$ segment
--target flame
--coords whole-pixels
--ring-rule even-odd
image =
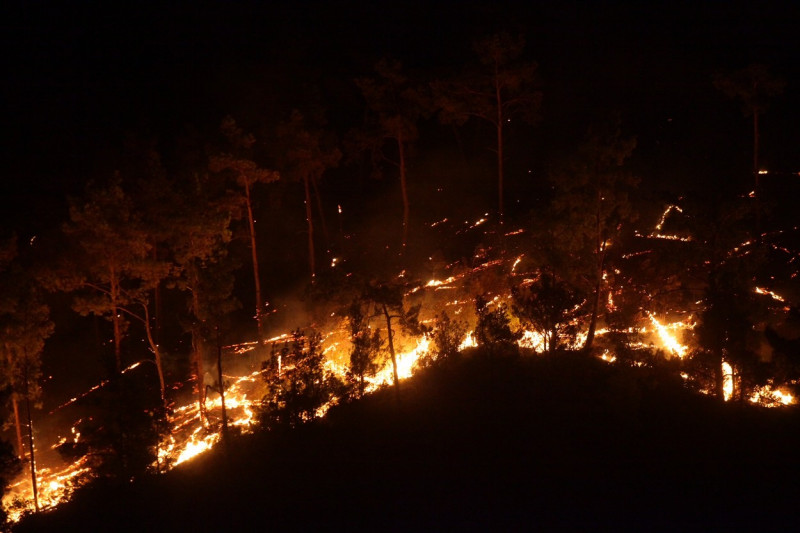
[[[775,407],[786,406],[794,404],[795,400],[792,394],[786,392],[779,389],[775,389],[769,384],[757,388],[750,397],[749,401],[756,404],[767,407]]]
[[[772,291],[756,286],[754,290],[755,293],[763,295],[768,295],[773,299],[782,303],[786,300],[781,296]]]
[[[683,359],[688,352],[688,347],[680,343],[669,330],[676,330],[689,329],[693,327],[683,322],[677,322],[667,325],[662,324],[653,313],[648,311],[647,314],[661,342],[663,348],[667,350],[671,353]]]
[[[734,379],[732,366],[727,362],[722,362],[723,382],[723,395],[725,401],[728,401],[732,398],[734,390]]]

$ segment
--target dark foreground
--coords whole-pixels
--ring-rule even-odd
[[[445,369],[431,371],[404,383],[399,407],[391,390],[333,411],[323,422],[294,431],[233,439],[226,454],[220,451],[159,478],[122,486],[96,485],[55,511],[22,521],[17,531],[487,531],[517,530],[628,531],[739,531],[795,529],[800,517],[800,416],[796,409],[768,410],[724,404],[685,391],[681,383],[651,370],[617,368],[570,353],[555,357],[489,360],[477,354]]]

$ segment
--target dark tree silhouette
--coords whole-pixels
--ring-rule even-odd
[[[309,126],[309,121],[300,111],[294,110],[289,120],[278,126],[277,130],[280,146],[280,150],[276,158],[282,176],[302,182],[304,187],[304,201],[307,225],[308,241],[309,267],[312,282],[316,275],[315,243],[311,193],[312,187],[316,194],[321,220],[324,221],[320,195],[317,184],[327,170],[337,166],[341,158],[341,152],[335,145],[335,140],[332,135],[319,128]]]
[[[240,199],[246,209],[254,279],[255,295],[255,316],[257,324],[259,341],[263,340],[263,318],[265,301],[262,297],[260,275],[258,264],[258,257],[253,197],[253,191],[256,185],[276,181],[279,177],[278,172],[260,167],[248,155],[256,141],[252,134],[247,134],[238,126],[233,118],[229,116],[223,119],[220,130],[230,143],[231,151],[213,156],[209,160],[209,169],[213,172],[226,172],[230,174],[241,191]]]
[[[43,301],[40,288],[32,270],[24,267],[18,262],[9,263],[0,259],[0,389],[6,388],[10,390],[16,432],[18,457],[24,460],[23,426],[27,437],[28,463],[30,468],[35,510],[39,510],[37,475],[31,405],[42,395],[39,383],[41,376],[41,358],[46,339],[53,333],[54,325],[50,318],[49,308]],[[13,240],[4,254],[8,260],[15,247]],[[19,412],[24,407],[24,423]]]
[[[506,126],[511,120],[520,119],[529,123],[533,122],[540,107],[542,95],[535,87],[537,64],[520,60],[526,43],[523,36],[512,36],[507,33],[499,33],[485,38],[475,43],[474,48],[481,65],[480,69],[449,81],[433,83],[437,105],[440,109],[440,118],[443,122],[461,124],[473,117],[490,123],[495,129],[497,162],[498,198],[498,212],[502,220],[504,212],[504,134]]]
[[[369,119],[362,136],[373,153],[373,161],[383,160],[397,167],[399,173],[403,207],[403,223],[402,246],[405,247],[408,241],[410,206],[407,176],[407,163],[409,147],[418,137],[417,122],[428,113],[431,103],[419,86],[403,73],[401,62],[391,61],[384,58],[375,65],[376,78],[360,78],[355,81],[366,101],[368,109],[374,116]],[[387,156],[386,141],[390,141],[394,146],[391,152],[393,156]]]
[[[261,422],[264,427],[271,428],[281,425],[295,426],[315,419],[320,408],[333,399],[335,394],[341,391],[342,385],[336,377],[324,368],[324,356],[320,348],[321,338],[317,332],[307,336],[300,330],[296,330],[291,341],[285,345],[262,366],[263,375],[268,387],[268,394],[262,400]]]
[[[482,295],[478,295],[475,300],[477,320],[475,331],[475,338],[478,345],[483,347],[492,356],[518,353],[517,342],[522,336],[521,332],[512,330],[506,304],[497,304],[494,309],[490,309],[490,302]]]
[[[609,249],[623,233],[636,218],[630,199],[630,193],[639,181],[622,167],[624,162],[631,154],[636,144],[635,138],[623,138],[619,124],[609,129],[590,130],[588,140],[581,146],[577,155],[563,169],[555,172],[552,178],[556,191],[554,206],[557,218],[563,226],[561,238],[557,243],[563,253],[571,258],[570,270],[585,272],[584,283],[588,288],[586,292],[591,294],[589,308],[589,324],[584,349],[590,352],[594,340],[604,286],[604,277],[608,269]]]
[[[355,300],[348,309],[347,318],[350,332],[351,348],[349,360],[348,378],[353,382],[357,399],[363,397],[365,390],[365,377],[374,376],[380,368],[378,361],[378,356],[383,348],[383,342],[379,329],[372,330],[369,326],[369,318],[365,312],[363,303]]]
[[[462,321],[451,319],[447,313],[444,311],[436,316],[431,330],[429,334],[431,342],[433,346],[427,353],[422,355],[417,362],[417,366],[421,368],[440,366],[444,364],[448,361],[452,361],[458,356],[460,348],[466,338],[467,330],[467,324]]]
[[[558,280],[552,271],[541,271],[536,281],[531,284],[512,287],[512,296],[513,300],[512,311],[524,325],[540,334],[543,340],[543,351],[552,354],[562,347],[574,343],[577,332],[577,318],[583,313],[581,308],[585,300],[582,295],[563,280]]]
[[[147,305],[148,294],[159,280],[163,278],[165,266],[151,261],[151,245],[130,197],[126,194],[117,178],[105,187],[89,188],[84,201],[74,201],[70,208],[70,220],[64,227],[64,232],[73,244],[73,252],[56,274],[58,287],[75,293],[73,308],[82,315],[92,314],[105,317],[112,323],[114,343],[114,372],[119,373],[122,369],[122,342],[128,330],[130,316],[138,316],[132,309]],[[143,320],[144,326],[149,327],[149,320]]]
[[[759,129],[759,118],[768,108],[767,102],[769,98],[779,95],[783,92],[786,82],[782,79],[772,75],[767,66],[760,64],[751,64],[744,68],[733,72],[717,73],[714,78],[714,85],[728,97],[740,101],[744,115],[753,117],[753,174],[755,181],[756,196],[759,191],[759,144],[760,140]]]

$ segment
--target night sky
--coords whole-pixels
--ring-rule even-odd
[[[228,112],[248,126],[276,122],[309,93],[322,102],[333,125],[343,125],[361,111],[350,80],[368,73],[380,56],[399,57],[407,68],[433,77],[453,73],[472,60],[471,41],[500,29],[526,34],[528,57],[539,62],[544,98],[540,127],[549,141],[572,140],[585,123],[617,113],[628,131],[639,136],[638,159],[652,179],[681,181],[699,167],[705,175],[731,161],[748,162],[751,131],[737,104],[727,100],[710,85],[714,70],[741,68],[752,62],[765,63],[788,83],[784,95],[776,99],[763,121],[763,161],[777,170],[800,171],[797,147],[800,73],[798,15],[788,2],[496,2],[330,2],[262,2],[137,4],[133,5],[11,1],[2,8],[4,50],[2,180],[3,224],[33,211],[37,219],[62,204],[64,193],[78,194],[87,180],[111,171],[115,152],[126,134],[136,132],[168,138],[189,126],[211,132]]]

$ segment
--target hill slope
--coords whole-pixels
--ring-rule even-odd
[[[222,449],[161,477],[121,486],[96,485],[55,511],[23,521],[17,531],[213,531],[252,530],[292,531],[551,530],[686,530],[751,529],[794,524],[798,485],[798,414],[795,409],[769,411],[748,406],[724,405],[681,389],[681,384],[650,370],[615,367],[577,355],[490,360],[476,353],[446,368],[429,370],[403,383],[400,405],[390,389],[333,410],[324,421],[292,431],[266,433],[234,439],[225,454]]]

